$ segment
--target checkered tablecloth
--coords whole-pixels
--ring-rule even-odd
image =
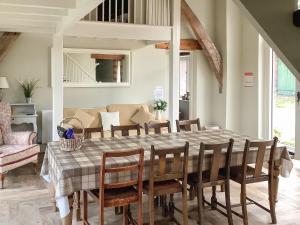
[[[207,130],[205,131],[199,131],[175,133],[159,135],[138,136],[134,136],[118,138],[109,138],[90,140],[85,141],[81,149],[73,152],[69,152],[61,151],[59,142],[53,142],[48,144],[42,167],[41,175],[49,177],[55,188],[56,192],[56,197],[67,196],[79,190],[94,189],[99,187],[100,160],[103,151],[119,151],[137,148],[143,148],[145,151],[145,159],[144,180],[148,180],[149,172],[148,168],[150,156],[150,148],[152,144],[158,148],[165,148],[175,146],[183,146],[187,140],[190,144],[189,155],[189,172],[196,172],[200,143],[219,143],[226,142],[231,138],[235,139],[232,158],[232,166],[242,164],[243,151],[246,138],[253,141],[258,140],[244,135],[238,134],[228,130]],[[280,161],[284,170],[281,175],[288,176],[292,167],[292,162],[285,147],[279,145],[276,151],[276,160]],[[135,157],[115,158],[107,162],[109,166],[124,166],[137,161]],[[129,179],[133,174],[115,174],[106,178],[108,182],[114,182]],[[256,159],[256,152],[252,150],[249,156],[249,163],[254,163]],[[210,164],[209,151],[205,158],[205,169],[209,170]],[[225,154],[222,162],[225,163]]]

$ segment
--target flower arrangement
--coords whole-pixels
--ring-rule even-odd
[[[167,102],[165,100],[159,99],[160,100],[155,100],[153,106],[154,110],[159,111],[166,111],[167,107]]]
[[[33,95],[35,90],[38,86],[37,86],[39,82],[39,79],[27,79],[25,80],[18,80],[19,83],[23,90],[24,95],[26,99],[27,101],[27,99],[31,99]]]

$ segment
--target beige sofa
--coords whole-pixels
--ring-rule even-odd
[[[150,111],[148,105],[144,104],[112,104],[110,105],[105,106],[107,107],[89,108],[64,108],[64,118],[69,117],[71,117],[75,115],[77,110],[81,109],[90,115],[94,116],[96,119],[95,120],[90,127],[85,127],[88,128],[95,128],[100,127],[102,126],[100,112],[119,112],[120,114],[120,125],[129,125],[134,123],[131,120],[132,116],[143,106],[146,111]],[[104,134],[105,138],[110,136],[110,132],[105,130]],[[100,137],[99,134],[92,134],[92,138],[96,138]],[[132,131],[134,132],[130,132],[131,135],[136,135],[136,132]],[[144,134],[144,129],[141,128],[141,134]]]

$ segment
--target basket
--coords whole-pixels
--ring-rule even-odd
[[[70,139],[60,138],[60,144],[61,150],[71,152],[69,151],[74,151],[80,149],[82,146],[83,141],[84,143],[84,126],[82,122],[82,121],[75,117],[66,117],[68,118],[64,118],[59,124],[59,126],[63,127],[63,123],[64,124],[68,122],[73,119],[77,120],[80,123],[82,132],[80,134],[76,134],[76,138],[74,139]]]

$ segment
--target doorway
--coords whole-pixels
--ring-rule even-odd
[[[180,55],[180,68],[179,89],[179,120],[187,120],[191,119],[192,111],[193,113],[192,96],[192,84],[193,80],[192,63],[192,53],[188,52],[181,52]]]
[[[282,143],[287,146],[289,152],[294,153],[295,151],[295,121],[296,115],[295,110],[296,98],[295,100],[296,92],[296,80],[294,75],[290,71],[287,67],[277,56],[273,51],[272,82],[273,80],[272,97],[272,132],[274,136],[277,136]]]

